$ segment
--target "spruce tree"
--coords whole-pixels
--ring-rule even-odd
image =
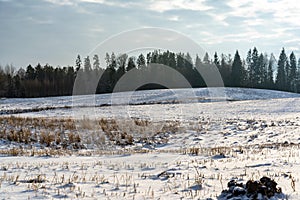
[[[286,64],[287,58],[285,53],[285,49],[283,48],[280,54],[278,62],[278,66],[276,80],[276,88],[280,90],[286,90],[286,74],[285,70],[286,68]]]
[[[127,72],[134,68],[136,68],[135,59],[134,57],[129,57],[126,69]]]
[[[217,52],[215,52],[214,57],[214,63],[219,69],[220,63],[220,62]]]
[[[128,56],[125,52],[124,54],[119,55],[117,58],[117,65],[116,76],[116,80],[118,80],[125,74],[126,70],[125,71],[126,65],[126,64]]]
[[[82,63],[80,55],[78,55],[76,59],[76,64],[75,62],[76,70],[77,71],[79,71],[81,69]]]
[[[90,72],[92,70],[91,65],[91,63],[88,55],[84,60],[84,71],[86,72]]]
[[[297,63],[296,58],[294,53],[293,51],[290,55],[290,66],[289,81],[291,82],[288,82],[290,89],[290,91],[294,91],[295,93],[296,89],[296,85],[297,73]]]
[[[254,49],[253,49],[251,57],[252,57],[251,68],[251,74],[250,81],[252,86],[254,87],[258,87],[260,77],[259,62],[258,50],[257,50],[255,46]]]
[[[145,56],[142,54],[140,54],[137,59],[137,65],[140,70],[143,66],[144,68],[146,63]]]
[[[252,51],[250,48],[247,54],[246,61],[246,70],[248,73],[247,72],[245,79],[246,77],[246,84],[248,87],[252,87],[251,79],[252,79],[254,73],[251,67],[252,59]]]
[[[93,69],[97,71],[101,70],[100,69],[100,63],[99,58],[97,54],[95,54],[93,58],[93,62],[94,60],[93,65]]]
[[[268,64],[267,75],[267,82],[266,84],[267,88],[272,89],[274,88],[274,79],[273,72],[274,74],[273,67],[275,62],[275,58],[273,54],[271,54]]]
[[[203,63],[208,64],[210,63],[210,59],[208,53],[206,52],[203,59]]]
[[[235,54],[234,59],[232,66],[231,78],[232,86],[235,87],[241,87],[243,85],[244,77],[244,70],[240,56],[237,49]]]

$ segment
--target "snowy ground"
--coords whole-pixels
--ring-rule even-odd
[[[250,179],[256,180],[265,175],[274,179],[282,189],[284,194],[273,199],[300,199],[299,171],[300,159],[300,136],[299,131],[300,95],[266,90],[240,89],[229,88],[224,90],[217,88],[212,90],[200,89],[193,91],[185,89],[174,90],[146,91],[114,94],[112,98],[108,95],[72,97],[61,97],[30,99],[0,99],[0,131],[13,131],[21,128],[17,125],[13,126],[7,121],[11,115],[32,120],[33,125],[27,127],[33,135],[47,130],[35,121],[41,119],[86,119],[90,122],[104,118],[114,119],[120,131],[132,133],[135,140],[132,145],[120,146],[107,142],[102,143],[101,149],[95,150],[92,145],[82,150],[58,150],[54,152],[67,151],[63,156],[53,153],[48,156],[36,154],[32,156],[12,156],[4,150],[20,148],[20,144],[2,139],[0,150],[4,155],[0,158],[0,199],[55,199],[59,198],[84,199],[217,199],[223,189],[227,189],[227,182],[233,179],[245,182]],[[93,123],[84,129],[78,120],[74,126],[59,125],[60,128],[49,128],[49,132],[65,131],[78,133],[84,138],[102,128]],[[35,144],[21,144],[22,151],[27,152],[48,150],[48,147]],[[137,119],[149,122],[146,126],[138,126],[132,122]],[[151,141],[145,142],[136,139],[145,134]],[[106,106],[111,104],[120,104],[113,106]]]

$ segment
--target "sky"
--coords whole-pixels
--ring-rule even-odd
[[[300,54],[300,4],[295,0],[172,0],[91,0],[0,0],[0,65],[12,64],[17,68],[21,67],[25,68],[30,64],[35,65],[39,62],[43,65],[47,63],[54,66],[63,66],[74,65],[76,57],[79,53],[83,57],[87,56],[99,44],[114,35],[119,34],[125,31],[150,27],[156,27],[175,31],[184,35],[194,41],[212,56],[215,51],[219,53],[232,54],[238,49],[244,59],[248,50],[256,46],[260,52],[274,53],[277,58],[283,46],[289,54],[293,50],[299,58]]]

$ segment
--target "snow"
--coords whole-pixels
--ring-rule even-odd
[[[18,113],[29,112],[34,112],[34,109],[46,110],[49,109],[59,109],[64,110],[68,108],[95,107],[110,105],[127,105],[131,104],[135,105],[144,104],[156,104],[179,103],[191,103],[204,102],[223,101],[228,100],[232,101],[247,100],[251,100],[293,98],[300,97],[300,94],[298,94],[278,91],[242,88],[198,88],[194,89],[179,89],[157,90],[140,91],[115,93],[111,94],[91,95],[57,97],[40,98],[16,99],[0,99],[0,114],[12,113],[17,111]]]
[[[9,156],[3,154],[0,158],[0,199],[139,199],[213,199],[224,200],[220,195],[229,180],[236,180],[243,183],[251,179],[257,180],[263,176],[268,176],[275,180],[284,193],[270,199],[276,200],[283,199],[300,199],[300,176],[299,171],[300,159],[300,138],[299,131],[300,95],[291,93],[266,90],[234,88],[214,88],[210,89],[190,89],[160,90],[117,93],[112,96],[108,94],[91,96],[38,98],[32,99],[0,99],[0,130],[7,125],[1,120],[8,116],[31,117],[38,118],[42,117],[53,118],[82,118],[89,117],[93,119],[108,118],[116,119],[119,124],[131,119],[147,119],[158,124],[152,127],[152,131],[162,130],[162,123],[169,121],[178,122],[178,130],[157,135],[156,141],[167,138],[167,143],[157,143],[149,144],[137,143],[126,148],[120,147],[114,148],[125,152],[116,154],[94,153],[88,154],[92,149],[75,151],[72,155],[32,156]],[[0,149],[17,148],[19,144],[0,140]],[[100,106],[105,104],[119,104],[112,106]],[[8,114],[16,110],[20,111],[15,114]],[[31,131],[39,131],[37,127]],[[34,146],[37,150],[41,146]],[[7,127],[13,130],[16,127]],[[33,109],[43,108],[39,111]],[[129,130],[126,124],[124,128]]]

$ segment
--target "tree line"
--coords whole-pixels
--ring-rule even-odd
[[[256,47],[249,50],[245,59],[241,58],[237,50],[233,58],[229,55],[215,53],[211,59],[207,52],[202,59],[197,55],[194,60],[189,53],[177,53],[166,51],[155,50],[146,54],[141,54],[136,57],[125,54],[115,55],[115,53],[110,54],[106,53],[105,60],[106,63],[100,63],[98,55],[95,55],[91,58],[88,56],[82,59],[80,55],[77,56],[74,66],[60,67],[54,67],[47,64],[43,66],[39,63],[34,67],[30,64],[25,69],[21,68],[16,71],[12,65],[0,66],[0,97],[16,98],[72,95],[74,83],[77,75],[80,73],[85,74],[86,82],[91,77],[101,77],[97,83],[96,92],[97,94],[113,92],[115,85],[122,76],[132,69],[136,69],[141,73],[150,69],[152,63],[162,64],[170,67],[178,72],[186,78],[192,87],[205,87],[206,84],[196,68],[214,65],[219,71],[226,87],[242,87],[268,89],[272,89],[300,93],[300,58],[297,62],[296,55],[292,52],[288,56],[283,48],[277,60],[273,54],[259,53]],[[141,86],[140,89],[156,89],[163,88],[163,86],[155,84]],[[87,87],[86,93],[95,93],[95,91],[89,91]],[[161,71],[162,75],[165,72]]]

